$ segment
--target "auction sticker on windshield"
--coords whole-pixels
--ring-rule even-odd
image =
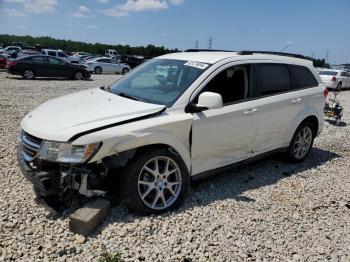
[[[189,66],[201,69],[203,70],[207,68],[209,65],[205,63],[197,62],[193,61],[189,61],[187,62],[183,65],[188,66]]]

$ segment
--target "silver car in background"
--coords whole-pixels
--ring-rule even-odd
[[[327,88],[331,90],[337,89],[339,90],[343,89],[350,88],[350,73],[342,70],[327,69],[319,72],[319,75],[321,79],[326,85]]]
[[[86,62],[87,70],[93,73],[100,74],[104,73],[109,74],[113,73],[120,74],[125,74],[129,72],[131,68],[130,67],[130,66],[126,64],[120,63],[112,59],[104,57],[99,57],[101,58],[96,58],[89,60]]]

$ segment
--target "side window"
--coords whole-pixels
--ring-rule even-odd
[[[297,89],[318,86],[318,83],[314,76],[309,69],[303,66],[293,65],[289,65],[290,70],[293,82],[293,89]]]
[[[66,55],[62,52],[58,52],[58,57],[66,57]]]
[[[65,63],[65,62],[59,59],[54,58],[50,57],[48,57],[49,64],[51,64],[64,65]]]
[[[48,55],[51,56],[56,56],[56,52],[52,51],[48,51]]]
[[[291,89],[291,83],[290,76],[288,68],[285,64],[258,64],[258,70],[259,72],[261,85],[260,86],[260,96],[276,94],[287,91]]]
[[[99,59],[98,62],[105,63],[109,63],[109,60],[107,59]]]
[[[250,82],[250,77],[251,65],[239,65],[230,67],[222,71],[213,78],[206,86],[202,92],[208,91],[211,92],[219,93],[222,97],[224,105],[225,105],[242,100],[248,97],[249,88]]]
[[[44,62],[43,57],[37,56],[39,57],[32,57],[29,59],[25,59],[27,60],[38,63],[40,63]]]

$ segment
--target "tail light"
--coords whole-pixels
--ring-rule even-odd
[[[332,77],[331,81],[336,81],[336,77],[334,75],[333,78]]]
[[[324,97],[326,98],[327,97],[329,92],[327,88],[325,88],[324,91]]]
[[[14,66],[18,63],[15,61],[7,61],[7,65],[10,66]]]

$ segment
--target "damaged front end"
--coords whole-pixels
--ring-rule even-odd
[[[35,192],[39,198],[42,198],[54,196],[61,200],[65,198],[67,194],[76,193],[86,197],[101,196],[105,196],[108,190],[108,186],[106,180],[108,173],[111,168],[109,166],[108,160],[97,163],[85,164],[87,163],[75,163],[71,164],[49,161],[37,157],[42,144],[45,141],[22,131],[21,137],[21,141],[18,147],[17,157],[20,168],[25,177],[33,184]]]

